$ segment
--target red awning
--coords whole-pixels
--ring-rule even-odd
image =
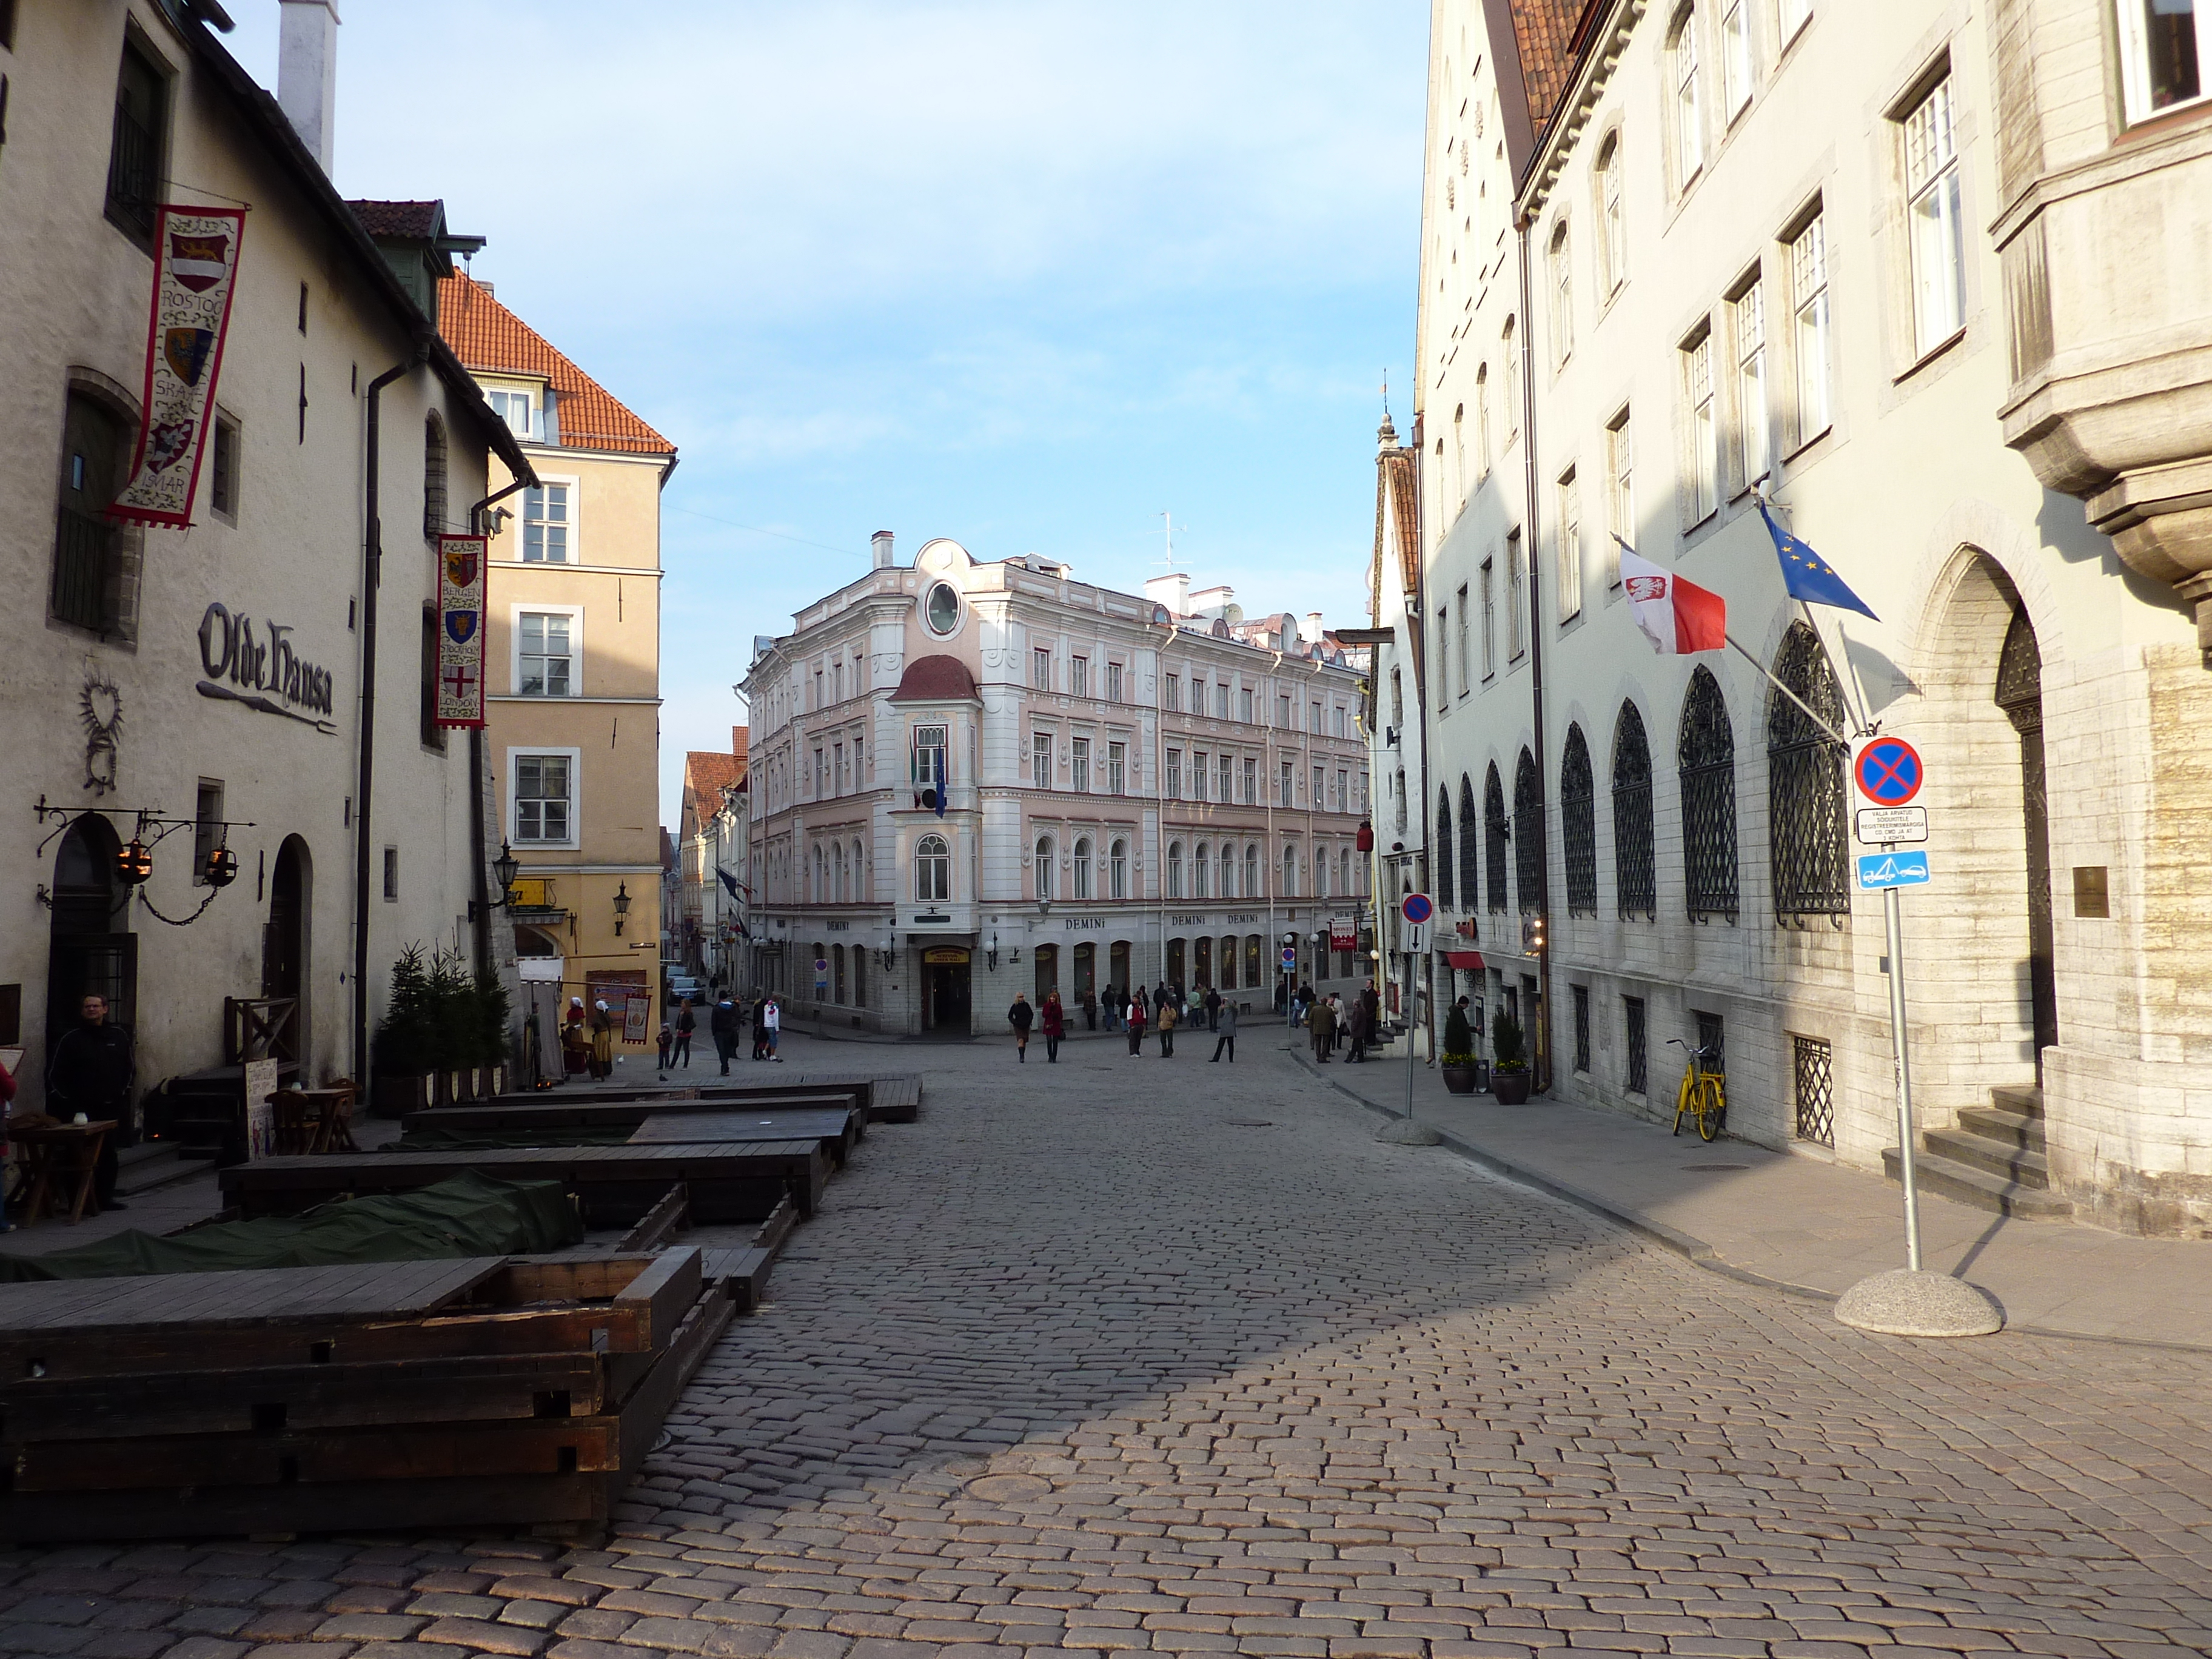
[[[1447,966],[1456,970],[1481,971],[1485,966],[1484,958],[1478,951],[1447,951],[1441,953]]]

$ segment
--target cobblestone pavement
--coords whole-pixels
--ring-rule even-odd
[[[1242,1064],[1212,1066],[1195,1032],[1170,1064],[1089,1043],[1018,1068],[1008,1048],[868,1051],[931,1073],[923,1121],[878,1128],[785,1260],[768,1310],[734,1325],[672,1419],[672,1433],[604,1548],[460,1538],[83,1548],[0,1553],[0,1652],[197,1659],[297,1653],[325,1659],[501,1654],[637,1659],[642,1651],[833,1659],[1140,1649],[1370,1659],[1669,1653],[1735,1659],[2001,1653],[2139,1656],[2212,1650],[2212,1382],[2194,1357],[2009,1336],[1935,1346],[1849,1333],[1819,1309],[1715,1277],[1437,1151],[1376,1146],[1371,1119],[1291,1064],[1279,1032],[1248,1026]]]

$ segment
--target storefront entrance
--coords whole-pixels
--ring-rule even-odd
[[[922,1022],[925,1033],[964,1038],[972,1035],[970,952],[963,947],[930,947],[923,955]]]
[[[78,818],[62,836],[56,854],[52,910],[45,1052],[49,1055],[62,1035],[77,1023],[82,998],[95,993],[107,1000],[110,1023],[130,1026],[135,1024],[136,936],[126,930],[130,894],[118,887],[117,862],[121,843],[104,817],[88,813]]]

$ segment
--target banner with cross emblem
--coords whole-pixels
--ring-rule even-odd
[[[441,624],[438,644],[436,724],[442,727],[480,728],[484,723],[483,663],[488,544],[483,536],[442,535],[440,538],[439,580]]]

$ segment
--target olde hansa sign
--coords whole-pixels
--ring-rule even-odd
[[[232,612],[220,602],[209,605],[198,631],[204,678],[196,688],[204,697],[238,702],[257,710],[295,720],[333,734],[337,729],[329,718],[334,711],[332,672],[300,654],[290,643],[294,628]]]

